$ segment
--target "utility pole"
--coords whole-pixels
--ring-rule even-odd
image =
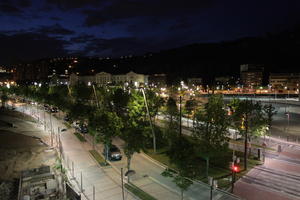
[[[52,132],[53,128],[52,130],[52,124],[51,111],[50,112],[49,116],[50,114],[50,129],[51,141],[51,145],[53,148],[53,130]]]
[[[124,189],[123,176],[123,168],[121,168],[121,177],[122,191],[122,200],[124,200]]]
[[[181,106],[182,102],[182,98],[181,95],[179,100],[180,100],[179,106],[180,116],[179,115],[180,119],[180,123],[179,126],[180,124],[179,131],[179,135],[182,136],[182,104]]]

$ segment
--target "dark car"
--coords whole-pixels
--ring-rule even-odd
[[[81,133],[85,134],[88,133],[88,129],[86,125],[79,125],[78,129]]]
[[[67,115],[64,117],[64,121],[69,122],[70,120],[69,116]]]
[[[52,107],[50,111],[53,113],[57,113],[58,112],[58,108],[54,107]]]
[[[111,145],[107,153],[108,153],[108,159],[111,161],[118,161],[122,159],[122,155],[120,150],[117,146],[113,145]],[[104,157],[106,153],[106,148],[104,148],[103,153]]]

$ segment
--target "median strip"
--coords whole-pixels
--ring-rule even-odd
[[[152,196],[139,188],[131,183],[125,183],[124,185],[126,189],[135,195],[142,200],[158,200]]]
[[[100,166],[108,166],[109,164],[105,162],[105,161],[101,155],[95,150],[89,150],[89,152],[97,162],[98,164],[99,162]]]
[[[86,142],[86,140],[80,133],[76,132],[74,133],[77,138],[82,142]]]

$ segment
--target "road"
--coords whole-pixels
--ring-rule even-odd
[[[150,160],[142,153],[136,153],[133,157],[131,166],[136,172],[135,176],[131,177],[131,181],[145,191],[149,193],[158,199],[168,199],[173,200],[180,199],[180,191],[178,188],[170,178],[163,177],[161,173],[166,169],[162,166]],[[77,171],[77,176],[80,170],[81,172],[88,171],[92,168],[93,173],[96,171],[99,173],[99,179],[104,178],[102,170],[96,170],[95,165],[90,162],[88,158],[89,157],[88,153],[81,153],[81,157],[74,152],[83,151],[80,145],[74,143],[73,139],[70,141],[70,134],[74,137],[72,134],[73,129],[70,130],[61,134],[62,139],[66,139],[63,145],[68,145],[68,149],[64,148],[65,151],[69,150],[75,154],[69,159],[75,159],[79,156],[82,164]],[[42,122],[46,122],[44,127],[48,130],[52,128],[56,134],[59,126],[60,130],[65,127],[62,120],[59,120],[43,110],[43,108],[35,105],[25,105],[17,107],[18,111],[23,111],[26,106],[25,112],[34,116]],[[209,199],[210,191],[210,187],[206,184],[200,182],[198,183],[195,182],[185,193],[185,199]],[[215,190],[213,193],[214,198],[219,199],[239,199],[236,197],[223,191]],[[126,157],[122,161],[112,162],[112,167],[118,171],[122,168],[126,169]],[[113,143],[121,147],[123,146],[121,139],[115,138]],[[99,152],[102,152],[103,147],[99,143],[97,146]],[[89,195],[91,195],[91,187],[92,183],[89,183]],[[94,173],[89,175],[86,175],[86,178],[93,177]],[[89,181],[95,180],[93,178]],[[86,162],[83,160],[88,159]],[[106,181],[110,183],[112,181]],[[61,112],[61,117],[63,116]]]

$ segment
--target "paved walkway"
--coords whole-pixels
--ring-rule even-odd
[[[279,200],[285,200],[300,199],[300,187],[299,189],[300,181],[300,146],[294,143],[293,143],[271,138],[272,142],[278,142],[283,146],[282,151],[275,156],[266,158],[265,162],[263,166],[256,167],[251,170],[247,175],[242,178],[235,184],[235,188],[234,193],[240,196],[245,199],[250,200],[262,199]]]

